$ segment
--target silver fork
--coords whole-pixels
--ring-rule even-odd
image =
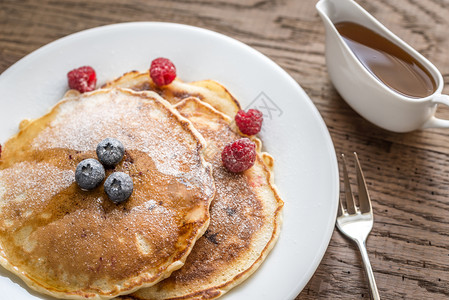
[[[358,187],[358,194],[359,206],[357,206],[351,189],[346,164],[346,160],[344,154],[342,154],[346,209],[344,207],[342,198],[340,202],[336,224],[339,230],[345,235],[356,243],[360,250],[363,263],[369,283],[371,296],[375,300],[380,299],[375,280],[366,248],[366,239],[373,226],[373,215],[370,198],[368,192],[365,181],[357,154],[354,151],[354,155],[356,163],[356,168]]]

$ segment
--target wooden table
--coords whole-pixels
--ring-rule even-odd
[[[231,0],[227,1],[197,0],[144,1],[110,0],[70,1],[0,0],[0,73],[28,53],[56,39],[77,31],[106,24],[129,21],[166,21],[194,25],[223,33],[250,45],[268,56],[285,69],[305,90],[319,110],[330,131],[337,153],[355,151],[359,154],[373,202],[375,225],[367,243],[369,253],[382,299],[447,299],[449,293],[449,129],[431,129],[403,134],[387,132],[369,123],[352,110],[337,93],[328,78],[324,55],[324,28],[315,9],[316,1],[306,0],[299,1]],[[377,0],[358,0],[360,4],[394,32],[432,61],[442,73],[446,84],[445,92],[449,94],[449,0],[399,0],[395,1]],[[369,299],[367,286],[357,248],[335,230],[327,252],[314,276],[296,299]],[[438,116],[449,119],[449,109],[439,108]]]

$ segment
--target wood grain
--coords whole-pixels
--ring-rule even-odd
[[[268,56],[284,68],[304,89],[317,107],[328,127],[337,153],[358,151],[370,192],[375,213],[375,225],[367,243],[369,253],[382,299],[448,299],[449,293],[449,131],[442,129],[431,129],[403,134],[391,133],[376,127],[362,118],[349,107],[337,93],[328,78],[324,56],[324,28],[315,9],[316,1],[271,0],[196,0],[136,1],[118,0],[64,1],[0,0],[0,73],[30,52],[56,39],[81,30],[107,24],[130,21],[169,21],[202,27],[226,34],[252,46]],[[395,33],[432,61],[442,73],[446,84],[444,92],[449,93],[449,0],[359,0],[360,4]],[[326,254],[315,274],[296,300],[311,299],[369,299],[368,290],[357,248],[335,230]],[[438,116],[449,119],[449,108],[438,108]]]

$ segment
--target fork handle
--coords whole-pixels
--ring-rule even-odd
[[[365,241],[361,240],[356,240],[357,246],[358,246],[361,253],[361,255],[364,267],[365,267],[366,275],[368,279],[370,288],[370,293],[373,300],[380,300],[380,298],[375,280],[374,274],[372,270],[371,265],[366,248]]]

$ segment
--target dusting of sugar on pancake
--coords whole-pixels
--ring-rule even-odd
[[[6,205],[6,199],[11,199],[16,202],[26,200],[30,202],[44,202],[49,199],[52,195],[56,194],[71,185],[74,181],[74,171],[61,169],[53,165],[43,162],[33,164],[33,163],[25,161],[15,164],[14,168],[0,170],[0,181],[5,185],[1,186],[3,191],[0,195],[0,212],[2,206]]]
[[[111,98],[113,105],[103,106],[97,101],[87,101],[81,106],[76,102],[70,102],[60,108],[61,117],[55,120],[36,137],[32,143],[33,148],[38,149],[56,148],[69,149],[80,151],[88,151],[96,148],[98,142],[102,140],[106,131],[112,137],[121,141],[127,150],[138,150],[148,153],[155,163],[159,171],[168,175],[183,176],[182,166],[187,163],[191,164],[198,163],[193,161],[190,153],[192,149],[178,143],[176,137],[183,135],[183,127],[167,124],[167,113],[160,110],[154,110],[146,111],[148,106],[137,106],[130,110],[125,94],[110,93],[106,96]],[[133,120],[141,120],[141,113],[150,113],[148,128],[144,127],[141,122]],[[70,113],[70,118],[78,121],[69,123],[65,121]],[[189,144],[196,146],[196,141],[191,140]],[[128,123],[126,129],[118,125]],[[168,134],[173,138],[164,138]],[[99,94],[100,99],[106,95]]]

